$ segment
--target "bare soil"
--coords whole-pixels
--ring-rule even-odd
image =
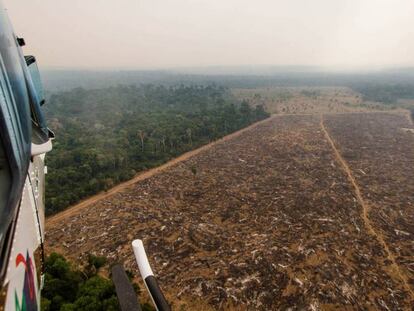
[[[201,309],[294,310],[411,310],[414,305],[413,289],[414,181],[414,134],[400,129],[413,127],[406,115],[395,113],[359,113],[355,114],[299,115],[276,116],[156,171],[142,179],[138,178],[108,195],[100,196],[78,207],[47,220],[47,249],[61,252],[75,260],[82,260],[88,252],[106,256],[113,262],[121,262],[130,270],[137,272],[130,244],[135,237],[143,239],[152,265],[164,290],[176,309],[193,309],[196,302]]]
[[[58,223],[63,220],[72,215],[78,213],[83,209],[88,207],[92,204],[110,196],[118,192],[122,191],[138,182],[153,176],[158,173],[171,167],[180,162],[182,162],[212,147],[216,144],[221,143],[233,138],[263,122],[267,122],[267,120],[263,120],[255,123],[245,128],[244,128],[215,141],[205,145],[199,148],[185,153],[178,157],[171,160],[164,164],[154,168],[138,173],[135,177],[112,188],[107,191],[104,191],[90,197],[67,209],[52,216],[48,217],[47,222],[48,226],[53,226],[54,223]]]
[[[343,154],[344,162],[349,163],[349,168],[353,171],[355,185],[359,184],[364,197],[362,204],[364,205],[364,217],[373,234],[383,246],[392,264],[391,270],[403,281],[412,299],[414,299],[414,205],[414,133],[402,129],[413,128],[410,118],[392,114],[378,114],[372,115],[345,115],[338,120],[338,116],[329,116],[326,122],[339,147],[339,152]]]

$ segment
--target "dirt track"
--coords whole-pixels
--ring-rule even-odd
[[[188,152],[178,157],[173,159],[162,165],[137,174],[135,177],[114,187],[107,191],[96,194],[65,210],[47,218],[46,222],[46,226],[51,226],[77,213],[83,209],[101,200],[111,196],[114,194],[124,190],[136,183],[151,177],[169,168],[194,156],[204,151],[209,149],[218,144],[234,138],[247,131],[261,124],[270,120],[276,116],[274,116],[267,119],[260,121],[240,130],[226,136],[216,141],[212,142],[197,149]]]
[[[409,284],[409,281],[407,277],[401,270],[396,260],[394,254],[390,250],[381,232],[376,230],[373,225],[369,217],[369,213],[371,208],[364,200],[359,187],[355,179],[351,170],[346,162],[343,158],[336,146],[324,124],[324,119],[322,114],[320,124],[322,129],[334,152],[335,156],[337,160],[340,164],[348,177],[349,181],[354,188],[356,197],[358,201],[362,208],[362,217],[368,232],[374,236],[382,246],[387,254],[388,259],[392,262],[392,269],[394,273],[398,276],[404,285],[405,288],[410,295],[414,301],[414,293]]]

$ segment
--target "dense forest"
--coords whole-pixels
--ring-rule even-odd
[[[212,85],[206,86],[163,86],[146,85],[142,86],[120,86],[87,90],[80,88],[51,95],[45,109],[50,128],[55,131],[57,137],[54,142],[54,150],[46,157],[49,170],[46,180],[46,211],[49,215],[57,212],[77,202],[81,199],[111,187],[134,176],[139,171],[156,166],[178,155],[226,135],[259,120],[266,118],[268,114],[262,106],[251,107],[248,102],[238,102],[226,88]]]
[[[103,277],[99,275],[99,270],[106,262],[106,258],[89,255],[86,264],[82,267],[76,268],[62,256],[52,252],[47,258],[45,262],[45,284],[42,293],[42,299],[41,303],[42,311],[72,311],[79,310],[102,311],[116,311],[120,310],[113,282],[109,279]],[[142,311],[151,311],[156,310],[150,305],[145,303],[141,305]],[[137,283],[132,283],[138,295],[140,294],[140,289]],[[128,276],[132,282],[132,274],[127,271]]]
[[[354,90],[362,94],[364,98],[364,100],[381,102],[387,104],[392,104],[396,103],[398,99],[414,99],[414,84],[380,84],[376,83],[374,84],[361,84],[353,86]]]

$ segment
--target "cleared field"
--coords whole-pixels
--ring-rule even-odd
[[[113,262],[120,261],[136,273],[130,242],[135,238],[143,238],[153,267],[167,296],[177,309],[195,309],[190,301],[203,301],[196,309],[258,309],[363,310],[410,310],[414,303],[412,278],[413,246],[413,167],[414,135],[400,129],[413,127],[404,114],[358,113],[359,114],[277,116],[221,143],[105,198],[48,226],[48,251],[57,250],[75,260],[89,252],[106,256]]]
[[[400,274],[411,286],[411,294],[413,298],[414,278],[414,133],[405,129],[413,128],[411,120],[395,114],[372,114],[333,116],[328,117],[326,123],[345,160],[349,165],[358,184],[359,184],[367,206],[367,215],[375,229],[389,249],[389,260],[395,261],[399,271],[393,271]]]
[[[362,101],[362,95],[357,93],[346,87],[268,87],[266,88],[242,89],[232,89],[233,93],[239,98],[247,100],[253,104],[263,104],[269,112],[276,114],[301,114],[324,113],[340,113],[356,111],[362,112],[376,110],[384,110],[388,108],[379,103]]]

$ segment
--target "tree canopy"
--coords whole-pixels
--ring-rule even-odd
[[[98,275],[99,269],[106,264],[106,258],[89,255],[87,262],[82,268],[76,268],[60,254],[55,253],[51,253],[47,258],[45,262],[45,284],[42,293],[42,301],[41,303],[42,311],[73,311],[77,310],[98,311],[118,311],[120,309],[114,286],[111,280]],[[151,305],[145,303],[140,306],[145,311],[151,311],[155,310]],[[133,283],[138,295],[140,290],[137,284]]]

